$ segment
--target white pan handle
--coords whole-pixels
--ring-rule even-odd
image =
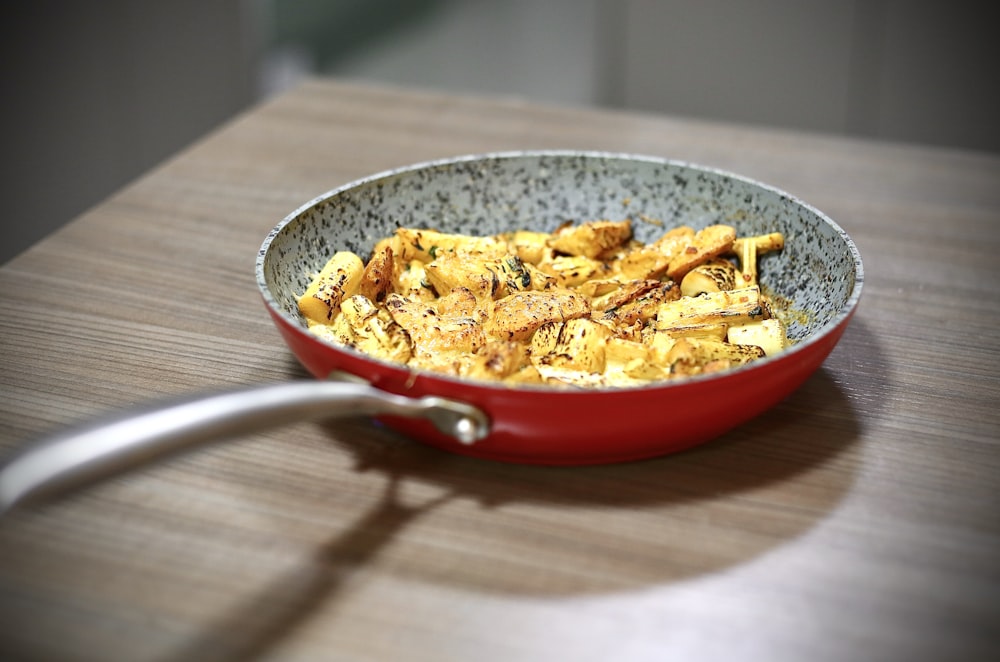
[[[391,394],[363,383],[310,380],[254,388],[204,397],[128,416],[107,424],[71,432],[29,447],[5,463],[0,470],[0,515],[17,505],[50,498],[188,448],[227,437],[296,422],[363,416],[388,415],[429,419],[439,430],[468,445],[486,436],[490,425],[486,414],[470,405],[436,397],[411,398]]]

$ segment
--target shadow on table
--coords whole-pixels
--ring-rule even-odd
[[[357,457],[357,470],[383,475],[383,496],[366,513],[317,550],[314,557],[291,574],[275,578],[256,598],[227,615],[201,638],[169,659],[252,659],[272,648],[333,598],[346,581],[363,581],[361,572],[392,544],[392,571],[411,580],[433,582],[472,591],[529,595],[557,595],[611,592],[693,577],[744,563],[803,534],[831,511],[849,489],[861,457],[852,450],[859,438],[860,422],[850,400],[827,369],[821,369],[783,403],[756,419],[706,445],[674,455],[646,461],[591,467],[540,467],[489,462],[442,453],[364,422],[331,424],[327,429],[334,444]],[[862,324],[854,324],[850,345],[867,352],[868,387],[884,390],[885,375],[875,339]],[[448,539],[431,554],[410,548],[400,532],[419,521],[423,540],[439,535]],[[432,494],[415,504],[400,493],[415,481]],[[832,356],[827,365],[858,360],[846,353]],[[593,531],[602,531],[599,542],[580,543],[594,540]]]

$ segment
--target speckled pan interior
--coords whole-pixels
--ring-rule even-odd
[[[447,232],[486,235],[518,229],[552,230],[565,221],[632,218],[635,235],[640,241],[652,241],[670,228],[684,223],[698,229],[717,222],[734,225],[741,236],[781,231],[787,242],[782,252],[760,256],[760,280],[770,292],[784,299],[797,314],[789,319],[789,336],[800,344],[836,325],[856,305],[863,276],[860,254],[846,233],[828,217],[790,195],[746,178],[700,166],[645,156],[587,152],[546,151],[476,155],[415,165],[379,174],[335,189],[290,214],[267,236],[257,262],[257,278],[267,303],[290,320],[304,326],[295,302],[313,275],[336,250],[351,250],[366,258],[374,243],[400,227],[425,227]]]

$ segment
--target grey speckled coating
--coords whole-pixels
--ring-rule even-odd
[[[484,235],[519,229],[553,230],[566,220],[632,219],[636,238],[648,243],[672,227],[685,223],[697,229],[719,222],[734,225],[741,236],[781,231],[786,236],[785,250],[759,258],[760,280],[767,290],[790,300],[792,309],[809,314],[790,320],[789,336],[799,342],[840,322],[857,303],[863,278],[861,258],[851,239],[831,219],[792,196],[758,182],[716,170],[652,157],[609,153],[548,151],[486,154],[425,163],[386,172],[335,189],[290,214],[267,236],[257,261],[257,279],[268,305],[279,308],[288,319],[305,326],[297,311],[296,297],[335,250],[352,250],[366,259],[375,241],[405,226]],[[644,219],[659,219],[661,225]]]

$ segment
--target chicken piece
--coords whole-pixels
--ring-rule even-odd
[[[666,273],[672,280],[679,281],[693,268],[711,259],[730,251],[736,238],[735,229],[727,225],[711,225],[697,232],[691,242],[672,258]]]
[[[624,281],[617,278],[607,278],[589,280],[581,284],[574,288],[575,291],[591,298],[592,302],[622,288]]]
[[[493,381],[511,378],[522,380],[531,378],[537,380],[537,371],[528,370],[532,367],[528,357],[528,350],[524,344],[510,341],[497,341],[489,340],[471,356],[462,370],[462,376]],[[530,376],[533,371],[535,376]]]
[[[594,281],[598,283],[612,282],[616,287],[601,294],[591,295],[591,306],[594,311],[604,311],[616,308],[627,302],[635,299],[662,285],[661,281],[646,279],[639,279],[628,281]],[[595,289],[589,287],[580,287],[576,291],[581,291]]]
[[[583,256],[560,256],[544,260],[537,265],[538,269],[544,273],[555,278],[558,284],[563,287],[572,287],[580,285],[590,280],[602,279],[610,275],[610,267],[602,261]]]
[[[463,254],[444,254],[425,266],[428,281],[441,296],[458,287],[466,287],[480,298],[500,298],[516,291],[535,289],[537,284],[543,286],[551,278],[535,270],[531,271],[516,255],[509,254],[499,258],[489,258],[480,260]]]
[[[552,250],[547,244],[550,234],[543,232],[521,230],[504,235],[510,252],[516,255],[527,264],[536,265],[545,258],[551,255]]]
[[[344,301],[341,306],[341,311],[332,325],[315,325],[310,329],[321,337],[348,346],[375,357],[390,361],[405,363],[410,359],[412,352],[409,337],[398,324],[394,322],[385,310],[378,307],[365,296],[357,294]]]
[[[400,295],[394,293],[387,296],[385,305],[393,320],[407,332],[411,340],[415,357],[455,351],[474,352],[484,344],[483,316],[456,314],[441,315],[434,303],[409,300]]]
[[[472,260],[454,253],[446,253],[440,255],[425,266],[426,280],[440,296],[446,295],[457,287],[464,287],[472,291],[478,298],[492,298],[500,292],[501,283],[495,269],[491,269],[487,262],[478,260]]]
[[[532,356],[542,356],[553,352],[559,341],[559,335],[562,329],[563,323],[554,321],[547,322],[538,327],[530,337],[530,352]]]
[[[571,370],[576,370],[593,373],[603,373],[605,368],[605,341],[614,333],[608,326],[587,318],[578,318],[567,321],[560,326],[556,341],[549,352],[543,355],[537,355],[533,350],[532,360],[536,367],[542,365]]]
[[[339,312],[341,303],[349,297],[357,293],[363,276],[364,265],[360,257],[349,251],[342,251],[334,254],[300,297],[297,302],[299,310],[309,323],[330,323]]]
[[[688,226],[680,226],[670,230],[654,242],[647,244],[635,243],[630,245],[611,261],[611,270],[623,280],[661,279],[666,273],[672,259],[694,240],[695,231]]]
[[[338,322],[342,322],[347,325],[352,329],[363,329],[370,319],[378,317],[380,310],[368,297],[359,293],[348,298],[342,303],[340,315],[338,317]]]
[[[623,286],[620,290],[608,295],[607,299],[602,300],[603,311],[599,319],[614,326],[625,329],[639,322],[644,322],[657,317],[661,304],[680,299],[679,287],[673,281],[635,281]]]
[[[501,282],[501,296],[517,291],[534,289],[533,273],[528,267],[518,256],[509,254],[495,263]]]
[[[402,295],[408,299],[428,302],[437,299],[437,294],[428,280],[424,262],[417,260],[412,260],[405,264],[404,268],[397,271],[396,280],[393,292]]]
[[[461,316],[484,319],[485,311],[480,308],[480,301],[470,289],[463,287],[457,287],[446,295],[437,299],[435,303],[438,314],[444,316]]]
[[[577,318],[589,316],[590,312],[589,302],[585,297],[568,290],[553,289],[546,291],[530,291],[516,292],[493,303],[487,319],[484,325],[487,335],[497,339],[521,341],[529,338],[535,330],[548,322],[562,322]]]
[[[546,290],[559,287],[560,283],[558,278],[544,272],[533,264],[522,261],[524,271],[530,276],[530,285],[527,289],[539,291]],[[510,288],[512,292],[514,288]]]
[[[611,263],[611,271],[626,280],[659,279],[665,274],[672,258],[653,245],[645,245],[626,252]]]
[[[621,247],[632,235],[631,221],[627,220],[621,221],[600,220],[586,222],[579,225],[565,225],[554,231],[547,244],[556,251],[567,255],[597,259],[608,255]]]
[[[655,248],[666,256],[672,258],[689,245],[696,235],[695,230],[689,226],[685,225],[681,225],[673,228],[664,233],[661,237],[649,245]]]

